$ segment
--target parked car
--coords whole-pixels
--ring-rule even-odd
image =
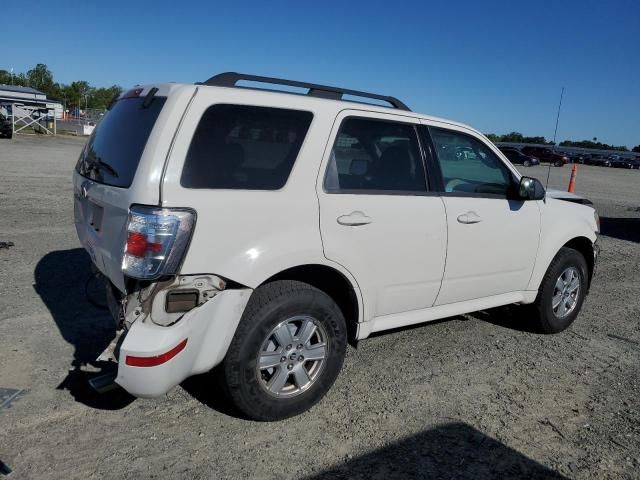
[[[614,156],[613,155],[609,157],[609,162],[611,167],[616,168],[625,168],[630,169],[634,168],[634,163],[631,159],[623,158],[618,155]],[[618,158],[613,158],[611,157],[616,157]]]
[[[12,122],[7,119],[4,115],[0,113],[0,137],[12,138],[13,133],[13,129]]]
[[[119,332],[99,360],[118,362],[115,382],[136,397],[161,396],[190,376],[218,366],[226,394],[241,414],[257,420],[276,420],[302,413],[324,397],[341,370],[348,340],[363,340],[376,332],[509,304],[523,304],[543,333],[561,332],[574,322],[587,295],[597,256],[598,215],[589,201],[568,193],[547,191],[538,180],[521,175],[483,134],[465,125],[414,113],[396,98],[320,85],[226,72],[199,84],[163,83],[137,87],[122,94],[105,115],[83,149],[73,175],[75,225],[79,239],[106,282],[108,303]],[[342,95],[387,102],[389,108],[343,100]],[[301,87],[309,93],[273,92],[281,85]],[[255,88],[235,87],[239,81],[254,81]],[[398,368],[406,368],[405,359],[397,358]],[[103,376],[92,384],[106,384]],[[458,146],[466,152],[457,159]]]
[[[500,151],[508,158],[511,163],[521,165],[528,167],[534,165],[539,165],[541,161],[537,158],[532,156],[526,155],[515,148],[499,147]]]
[[[574,153],[569,155],[570,160],[574,163],[577,163],[584,164],[587,159],[591,158],[591,155],[586,153]]]
[[[584,164],[589,165],[597,166],[610,167],[611,165],[611,161],[599,155],[593,155],[588,158],[586,158],[585,157]]]
[[[640,169],[640,158],[637,157],[633,159],[630,159],[630,163],[631,162],[633,166],[632,168],[636,169]]]
[[[557,167],[561,167],[568,163],[569,159],[566,155],[552,151],[551,149],[544,147],[526,146],[521,149],[522,153],[538,158],[541,162],[550,163]]]

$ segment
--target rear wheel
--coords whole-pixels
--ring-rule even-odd
[[[560,167],[564,166],[564,163],[560,160],[556,160],[554,163],[554,164],[556,167]]]
[[[524,160],[523,164],[525,167],[529,167],[531,166],[531,162],[528,160]]]
[[[571,325],[577,316],[582,306],[585,297],[588,284],[588,272],[586,262],[582,254],[574,249],[563,247],[552,261],[543,279],[535,302],[533,306],[536,320],[540,330],[545,333],[557,333],[563,331]]]
[[[246,308],[223,363],[224,378],[226,390],[233,404],[244,414],[253,419],[265,421],[279,420],[299,414],[309,409],[322,398],[333,384],[341,368],[346,350],[347,338],[346,324],[341,311],[334,301],[323,292],[307,284],[296,281],[276,281],[258,288],[252,296]]]

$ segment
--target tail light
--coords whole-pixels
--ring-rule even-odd
[[[139,279],[153,279],[163,275],[177,273],[187,247],[189,243],[195,222],[195,212],[191,210],[140,206],[130,207],[127,228],[127,235],[122,262],[122,271],[128,276]]]

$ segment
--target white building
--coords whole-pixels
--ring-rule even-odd
[[[36,107],[40,108],[51,116],[55,115],[56,119],[62,119],[63,110],[63,106],[61,102],[54,100],[48,99],[45,93],[32,88],[13,85],[8,85],[0,84],[0,111],[6,115],[12,112],[14,108],[20,108],[21,106]]]

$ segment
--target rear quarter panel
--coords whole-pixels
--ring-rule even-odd
[[[274,274],[298,265],[315,264],[330,265],[345,274],[355,287],[355,282],[351,274],[324,258],[319,228],[319,208],[315,186],[322,157],[336,112],[336,107],[330,107],[331,102],[306,99],[297,102],[297,98],[248,90],[200,87],[184,119],[171,153],[162,184],[162,205],[166,207],[190,207],[197,211],[196,225],[189,249],[181,269],[181,274],[214,273],[254,289]],[[182,187],[179,180],[192,136],[206,108],[218,103],[261,106],[311,111],[314,115],[308,132],[285,186],[276,191],[217,189],[191,189]]]

